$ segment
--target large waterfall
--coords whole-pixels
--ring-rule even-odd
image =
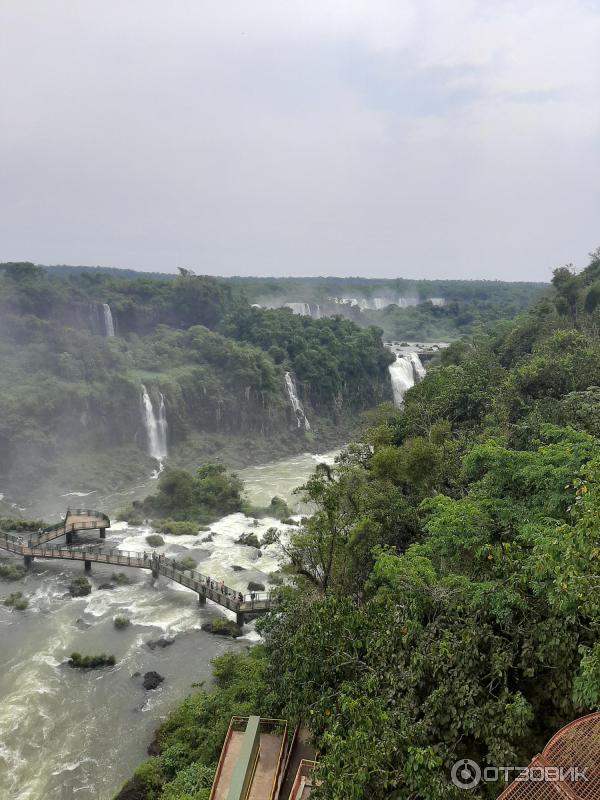
[[[105,331],[106,337],[114,337],[115,333],[114,322],[111,310],[109,304],[103,303],[103,308]]]
[[[296,388],[292,376],[290,372],[285,372],[285,380],[289,399],[296,416],[298,429],[304,425],[305,430],[310,430],[310,425],[297,394]]]
[[[149,455],[162,462],[167,456],[167,441],[168,427],[166,415],[166,409],[162,392],[159,396],[160,398],[158,414],[155,413],[152,402],[146,388],[142,383],[142,411],[144,424],[147,434]]]
[[[284,307],[289,308],[293,313],[297,315],[308,316],[312,316],[310,304],[303,302],[289,302],[284,304]]]
[[[403,403],[404,394],[424,377],[425,370],[417,353],[413,352],[402,355],[397,354],[396,361],[389,366],[389,371],[391,379],[394,402],[397,407],[401,407]]]

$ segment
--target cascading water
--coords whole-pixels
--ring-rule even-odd
[[[160,393],[160,399],[158,415],[155,412],[146,387],[142,384],[142,404],[143,422],[147,433],[148,445],[148,452],[151,457],[155,458],[161,462],[167,457],[167,441],[168,427],[164,397]]]
[[[290,302],[284,304],[284,307],[289,308],[294,314],[298,315],[307,316],[311,316],[311,309],[309,303]]]
[[[296,416],[298,429],[304,425],[305,430],[310,430],[310,424],[307,418],[297,394],[296,388],[292,376],[290,372],[285,372],[285,380],[289,399]]]
[[[103,309],[105,330],[105,334],[107,338],[114,337],[115,333],[114,322],[111,310],[109,304],[103,303]]]
[[[402,406],[405,393],[423,378],[425,374],[425,370],[417,353],[413,352],[403,355],[397,355],[396,361],[389,366],[389,371],[391,379],[394,403],[398,407]]]

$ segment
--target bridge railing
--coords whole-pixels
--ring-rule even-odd
[[[37,532],[32,532],[35,536],[35,534],[39,535],[45,533],[49,533],[64,527],[65,523],[65,520],[63,520],[50,526],[45,527]]]

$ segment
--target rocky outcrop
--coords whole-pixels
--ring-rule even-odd
[[[157,689],[164,680],[164,677],[155,671],[149,671],[144,674],[143,681],[143,685],[144,689],[149,690],[153,690]]]

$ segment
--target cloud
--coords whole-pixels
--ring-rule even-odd
[[[581,261],[598,243],[600,155],[600,4],[578,0],[421,0],[414,2],[367,0],[231,0],[227,2],[135,0],[74,3],[70,0],[5,0],[0,9],[0,71],[10,78],[0,86],[0,182],[0,258],[69,263],[96,263],[170,270],[181,264],[223,274],[356,274],[461,277],[547,278],[550,268],[565,261]]]

